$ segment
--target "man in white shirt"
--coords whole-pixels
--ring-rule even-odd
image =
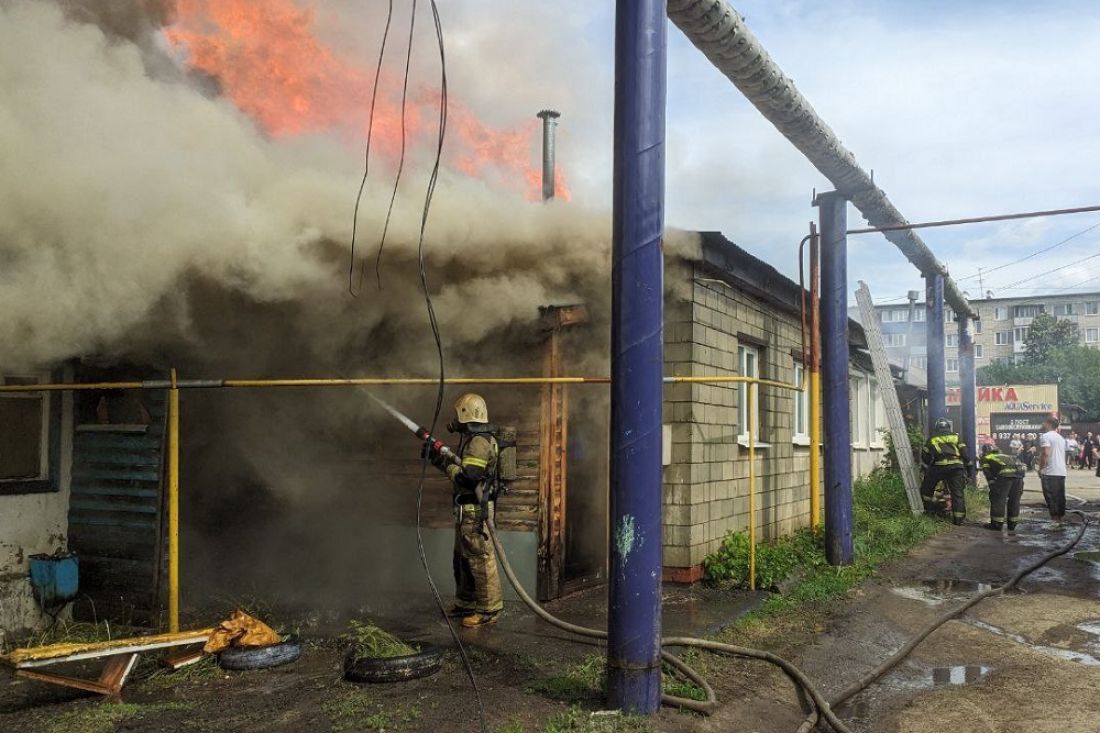
[[[1065,514],[1066,442],[1058,431],[1059,422],[1057,418],[1052,416],[1042,421],[1046,432],[1039,437],[1040,457],[1040,466],[1039,470],[1043,494],[1052,519],[1056,527],[1060,526]]]

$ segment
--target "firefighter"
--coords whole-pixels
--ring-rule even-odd
[[[988,529],[1000,531],[1006,522],[1009,532],[1014,531],[1019,520],[1019,510],[1024,481],[1024,470],[1015,459],[999,453],[994,445],[987,444],[982,447],[981,469],[987,480],[990,489],[991,521],[983,526]]]
[[[485,525],[494,509],[495,489],[499,448],[489,421],[486,402],[480,395],[469,393],[461,396],[455,403],[455,419],[447,428],[460,435],[460,443],[456,453],[462,464],[452,463],[433,449],[429,456],[435,466],[444,471],[452,482],[456,525],[453,560],[457,601],[450,615],[460,617],[463,628],[474,628],[495,622],[504,606],[495,550]]]
[[[951,518],[955,525],[963,525],[966,513],[965,506],[965,489],[967,481],[967,470],[972,465],[966,446],[961,440],[958,434],[953,431],[951,421],[941,417],[934,424],[933,434],[926,442],[921,453],[924,475],[920,490],[926,513],[936,515],[940,514],[934,500],[935,486],[942,481],[949,492],[951,501]]]

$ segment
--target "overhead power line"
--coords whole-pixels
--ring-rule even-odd
[[[1100,257],[1100,251],[1070,263],[1045,271],[1036,274],[1009,284],[991,289],[996,291],[1013,289],[1022,284],[1033,281],[1041,277],[1058,272],[1090,260]]]
[[[1054,244],[1007,263],[987,269],[983,269],[978,273],[964,277],[956,278],[957,281],[976,279],[984,277],[991,273],[1023,262],[1050,251],[1066,244],[1083,235],[1100,227],[1100,221],[1085,229],[1075,233],[1065,238]]]
[[[1041,217],[1084,213],[1100,211],[1100,204],[1082,207],[993,215],[913,223],[905,223],[876,227],[853,229],[847,231],[847,235],[903,231],[916,229],[951,226],[978,223],[983,223]]]

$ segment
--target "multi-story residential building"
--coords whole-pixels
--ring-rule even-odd
[[[1041,313],[1048,313],[1060,319],[1071,321],[1078,325],[1080,344],[1100,349],[1100,292],[1041,295],[1017,298],[992,298],[971,301],[981,318],[974,322],[973,335],[977,368],[1000,361],[1019,361],[1023,357],[1027,335],[1032,319]],[[925,369],[927,365],[925,310],[925,302],[875,305],[888,355],[892,362],[907,368]],[[959,382],[958,333],[953,312],[948,307],[945,314],[946,360],[946,380],[948,386],[957,386]]]

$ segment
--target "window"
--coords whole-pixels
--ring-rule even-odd
[[[984,358],[984,346],[981,344],[974,344],[974,353],[975,359],[980,359]]]
[[[946,372],[951,373],[955,373],[959,371],[959,360],[956,358],[946,358]]]
[[[994,309],[994,319],[999,321],[1003,320],[1007,320],[1009,316],[1008,308],[1004,306],[996,306]]]
[[[947,334],[945,344],[948,347],[958,347],[959,338],[957,334]]]
[[[926,309],[922,307],[914,309],[914,315],[913,322],[924,322],[926,319]]]
[[[866,400],[863,390],[863,380],[856,378],[849,378],[850,434],[853,446],[865,447],[864,441],[866,433]]]
[[[900,333],[887,333],[882,335],[883,337],[884,346],[889,347],[904,347],[906,344],[906,334]]]
[[[912,356],[910,359],[910,366],[914,368],[925,369],[927,368],[927,356]]]
[[[747,345],[738,345],[739,372],[742,376],[751,377],[760,377],[760,349]],[[740,431],[739,440],[747,443],[749,435],[748,427],[750,423],[749,410],[749,389],[751,385],[747,383],[738,383],[738,421]],[[761,408],[761,395],[757,386],[754,414],[750,417],[755,442],[760,442],[761,437],[759,432]]]
[[[1012,345],[1012,331],[999,331],[995,332],[995,345]]]
[[[983,331],[982,320],[972,320],[973,330],[974,334],[981,334]]]
[[[949,307],[945,307],[944,312],[944,318],[945,322],[952,322],[956,320],[956,315],[953,309]]]
[[[1058,304],[1054,306],[1054,316],[1071,316],[1077,314],[1076,304],[1072,303],[1066,303],[1064,304]]]
[[[793,442],[800,444],[807,444],[809,439],[808,390],[808,386],[805,376],[805,370],[802,364],[796,363],[794,367],[794,384],[800,389],[794,393],[794,420],[792,428],[793,436]]]
[[[907,309],[897,308],[888,308],[890,309],[885,309],[880,312],[880,320],[883,322],[907,322],[909,319]]]
[[[1043,305],[1022,305],[1013,307],[1013,318],[1032,318],[1037,316],[1044,312],[1045,309]]]
[[[1091,301],[1085,303],[1085,315],[1096,315],[1100,314],[1100,301]]]
[[[1022,344],[1026,341],[1029,331],[1029,327],[1018,327],[1014,329],[1013,336],[1014,342]]]
[[[1100,328],[1091,327],[1085,329],[1084,339],[1086,343],[1100,343]]]
[[[876,380],[872,379],[867,381],[868,387],[868,427],[868,442],[871,447],[877,448],[882,447],[882,434],[880,428],[885,426],[884,407]]]
[[[13,392],[0,394],[0,493],[22,493],[55,490],[50,481],[50,392]],[[5,385],[27,385],[38,384],[46,380],[38,376],[7,376],[0,379]]]

